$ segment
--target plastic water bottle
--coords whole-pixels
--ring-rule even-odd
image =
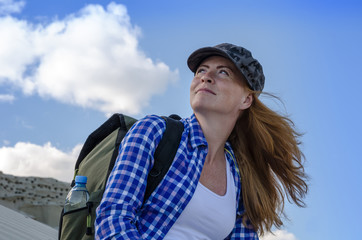
[[[75,186],[71,189],[66,198],[66,199],[64,207],[64,213],[77,209],[87,207],[87,202],[89,198],[89,193],[87,189],[86,190],[87,177],[85,176],[76,176],[75,181]]]

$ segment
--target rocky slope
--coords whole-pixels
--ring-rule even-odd
[[[44,223],[52,227],[56,228],[58,227],[60,214],[62,208],[67,194],[70,188],[70,184],[50,178],[30,177],[19,177],[5,174],[0,171],[0,204],[8,208],[13,209],[26,215],[36,220]]]

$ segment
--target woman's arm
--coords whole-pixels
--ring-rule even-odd
[[[119,150],[119,154],[114,167],[109,177],[102,200],[97,210],[97,215],[95,223],[96,239],[141,239],[142,233],[137,229],[138,221],[137,214],[142,205],[144,194],[146,187],[147,176],[153,165],[154,160],[153,156],[156,148],[161,139],[166,126],[164,120],[157,116],[149,116],[134,124],[123,140]]]

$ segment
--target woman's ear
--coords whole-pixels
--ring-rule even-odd
[[[253,94],[251,93],[249,93],[244,97],[242,99],[241,109],[244,110],[250,107],[253,101]]]

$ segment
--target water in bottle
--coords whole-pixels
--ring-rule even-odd
[[[77,209],[87,207],[87,202],[89,198],[89,193],[86,188],[87,178],[86,176],[76,176],[75,181],[75,186],[71,189],[66,198],[65,204],[64,207],[64,213]]]

